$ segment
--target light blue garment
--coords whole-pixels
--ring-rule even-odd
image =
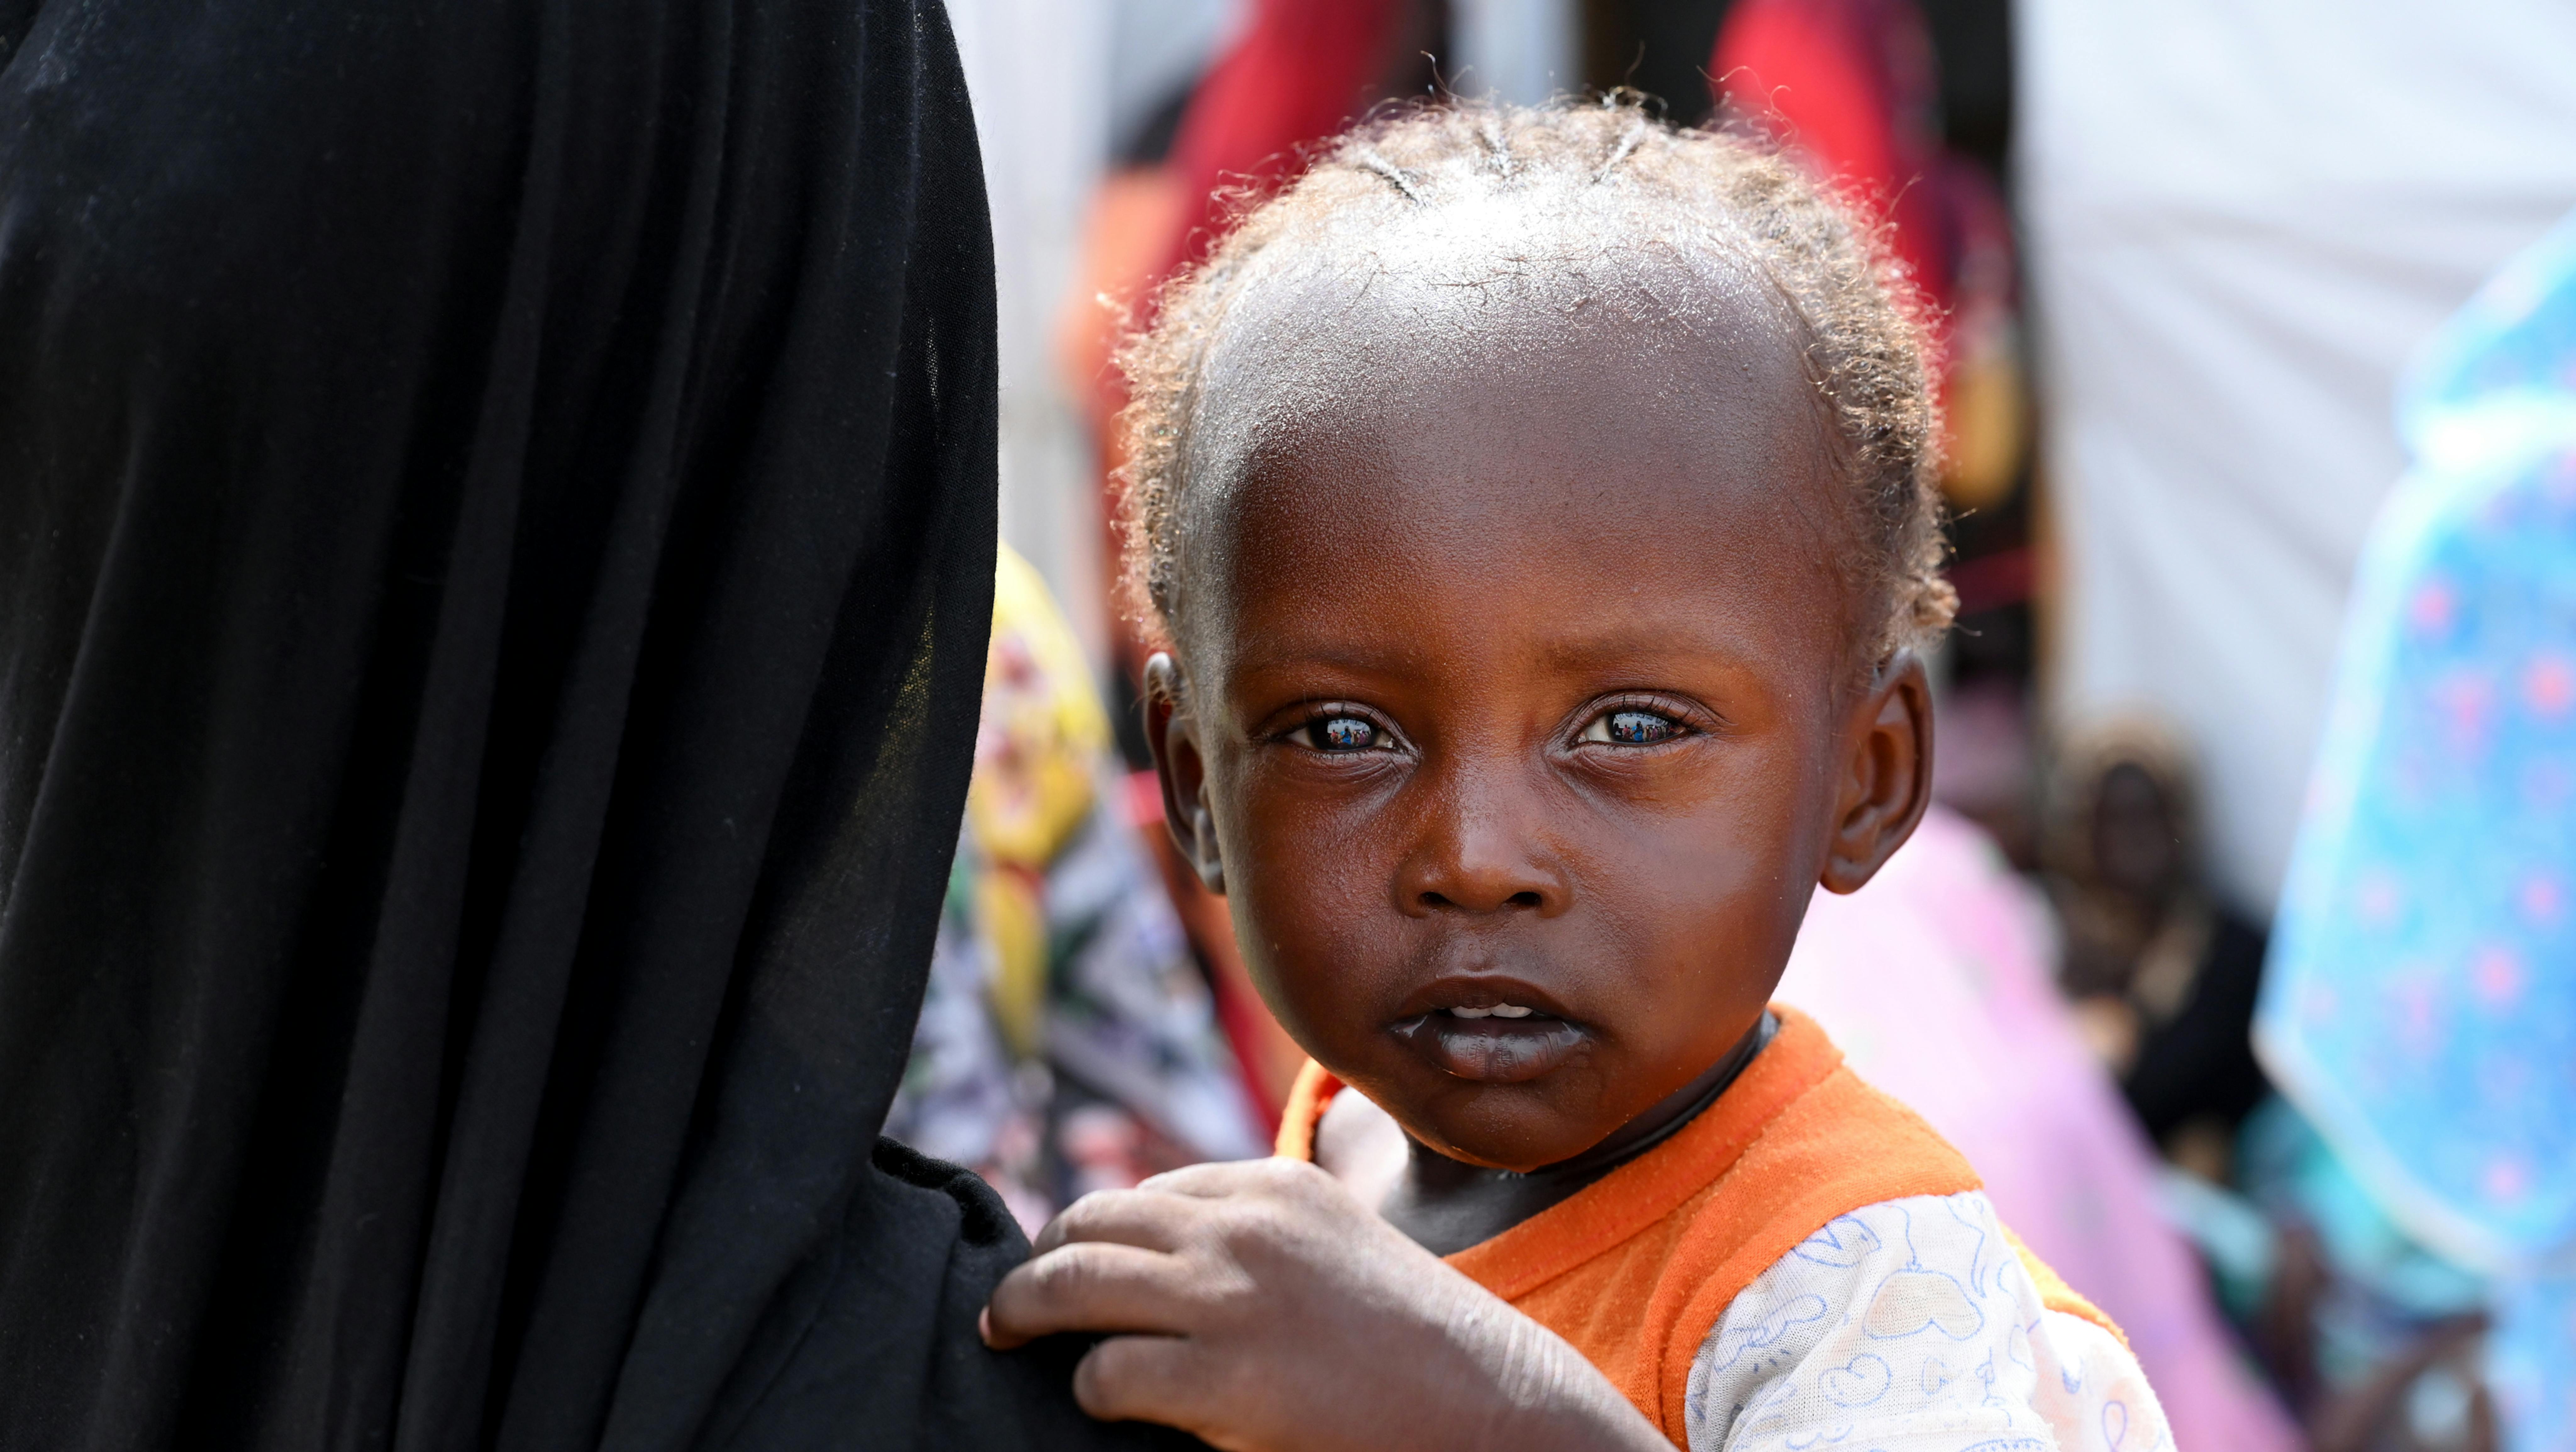
[[[2400,394],[2398,423],[2415,462],[2376,524],[2355,583],[2334,697],[2273,942],[2256,1039],[2267,1067],[2387,1210],[2427,1246],[2496,1278],[2498,1320],[2491,1361],[2511,1452],[2576,1452],[2576,1024],[2576,217],[2494,279],[2430,341]]]

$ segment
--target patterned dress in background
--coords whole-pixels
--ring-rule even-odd
[[[1074,1197],[1202,1160],[1258,1157],[1267,1140],[1214,1018],[1211,995],[1155,869],[1120,808],[1107,722],[1078,643],[1032,568],[1005,549],[998,569],[994,627],[973,782],[913,1053],[885,1132],[929,1154],[974,1168],[995,1186],[1031,1232]]]

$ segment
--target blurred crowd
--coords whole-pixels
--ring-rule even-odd
[[[1975,1161],[2006,1221],[2125,1327],[2190,1449],[2576,1449],[2576,918],[2576,224],[2576,11],[2526,0],[2463,0],[2437,17],[2385,0],[2189,0],[2149,11],[2063,0],[951,0],[984,150],[1000,270],[1004,553],[975,774],[914,1056],[888,1132],[986,1175],[1031,1229],[1075,1196],[1195,1161],[1263,1153],[1300,1060],[1237,961],[1224,909],[1170,851],[1135,706],[1141,646],[1117,604],[1109,499],[1119,336],[1256,190],[1370,107],[1451,93],[1529,102],[1630,87],[1680,121],[1765,130],[1874,219],[1924,296],[1943,354],[1957,628],[1939,660],[1938,807],[1880,879],[1851,898],[1818,897],[1781,994],[1821,1020],[1865,1075],[1916,1107]]]

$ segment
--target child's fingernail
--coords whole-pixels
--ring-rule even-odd
[[[979,1337],[988,1347],[992,1341],[988,1307],[979,1311],[978,1324]]]

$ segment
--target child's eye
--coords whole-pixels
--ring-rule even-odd
[[[1325,752],[1351,752],[1371,749],[1383,744],[1384,733],[1371,722],[1356,716],[1336,715],[1319,718],[1303,727],[1299,732],[1310,746]]]
[[[1622,709],[1604,713],[1589,724],[1580,739],[1584,741],[1623,745],[1652,745],[1673,739],[1683,734],[1685,729],[1680,722],[1657,712],[1632,709]]]

